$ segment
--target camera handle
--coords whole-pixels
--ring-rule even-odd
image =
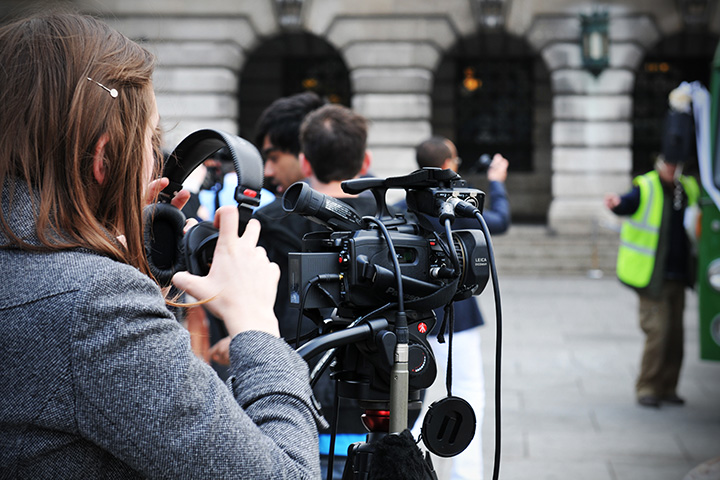
[[[296,350],[299,355],[306,361],[323,351],[327,351],[334,348],[369,339],[378,332],[388,328],[389,322],[383,318],[379,318],[366,321],[355,326],[349,327],[339,331],[327,334],[309,341]]]

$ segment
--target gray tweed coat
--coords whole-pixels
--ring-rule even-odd
[[[308,382],[307,364],[283,341],[261,332],[244,332],[230,342],[231,378],[227,385],[191,351],[189,336],[170,313],[156,284],[133,268],[87,251],[36,253],[0,247],[0,353],[0,478],[167,478],[314,479],[320,477],[316,421],[321,421]],[[17,232],[34,242],[33,217],[27,192],[15,199],[11,222]],[[2,197],[2,208],[7,211],[8,199]],[[0,246],[8,242],[0,232]]]

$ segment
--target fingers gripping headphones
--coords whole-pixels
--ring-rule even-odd
[[[179,143],[166,162],[162,175],[170,179],[169,185],[158,195],[158,202],[144,208],[144,236],[145,250],[151,272],[161,286],[169,286],[175,272],[186,270],[197,275],[204,275],[208,273],[217,237],[217,231],[211,222],[201,222],[183,234],[186,218],[180,210],[170,204],[175,194],[182,189],[182,183],[196,167],[220,148],[228,147],[238,179],[234,195],[240,215],[239,235],[243,231],[252,214],[253,208],[259,205],[260,193],[263,182],[263,165],[260,153],[251,143],[237,136],[219,130],[205,129],[192,133]]]

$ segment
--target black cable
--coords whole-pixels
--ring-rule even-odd
[[[398,302],[398,312],[402,312],[404,315],[404,295],[401,277],[402,275],[398,258],[392,240],[388,231],[383,222],[376,218],[371,216],[364,216],[363,220],[367,222],[373,223],[378,226],[385,240],[390,251],[391,257],[395,271],[397,282]],[[408,328],[406,324],[404,328]]]
[[[449,257],[453,256],[452,255],[448,247],[445,242],[444,242],[436,231],[432,231],[432,234],[438,244],[442,249],[445,254]]]
[[[495,445],[493,474],[492,479],[497,480],[499,475],[500,459],[501,429],[501,394],[500,390],[501,386],[501,356],[502,334],[502,322],[501,303],[498,278],[495,263],[494,253],[488,227],[480,212],[476,208],[474,215],[481,225],[487,243],[489,262],[491,272],[496,312],[496,342],[495,387]]]
[[[295,350],[299,349],[299,344],[301,335],[302,325],[304,316],[303,314],[305,302],[310,289],[314,283],[319,282],[319,278],[315,277],[308,282],[305,287],[302,295],[301,300],[297,322],[296,330],[295,343]]]
[[[309,280],[305,286],[301,298],[301,302],[299,307],[299,311],[296,330],[295,345],[295,350],[299,349],[299,344],[301,337],[301,333],[304,314],[304,306],[310,289],[313,285],[322,281],[339,281],[342,279],[342,275],[333,274],[321,274],[323,275],[318,275]],[[329,294],[326,289],[322,288],[320,290],[330,297],[337,306],[337,303]]]
[[[335,347],[326,352],[324,356],[318,361],[310,373],[310,384],[313,388],[326,368],[330,365],[331,361],[335,358],[337,350]],[[368,319],[396,305],[396,303],[392,302],[384,305],[374,310],[363,316],[356,319],[345,328],[350,328],[358,325]]]
[[[305,342],[311,340],[320,336],[319,329],[314,329],[300,336],[299,341],[304,344]],[[290,338],[285,338],[285,341],[289,344],[296,342],[298,340],[295,336]]]
[[[475,217],[480,224],[485,237],[488,250],[489,263],[494,293],[494,298],[496,310],[496,341],[495,386],[495,445],[493,475],[493,480],[497,480],[499,475],[500,461],[501,427],[501,382],[500,378],[501,372],[502,321],[501,304],[499,285],[495,263],[494,251],[488,227],[479,209],[457,198],[451,198],[449,201],[454,205],[455,213],[468,218]]]
[[[337,386],[337,382],[335,382],[334,397],[334,407],[335,413],[332,424],[328,460],[327,480],[332,480],[334,467],[335,447],[336,438],[338,426],[338,420],[340,412],[339,397]]]
[[[446,218],[444,224],[445,232],[448,244],[450,251],[450,257],[453,263],[453,267],[455,271],[455,275],[459,276],[461,272],[459,260],[454,244],[452,233],[451,224],[451,220],[448,218]]]

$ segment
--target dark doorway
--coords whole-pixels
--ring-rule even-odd
[[[542,60],[529,46],[525,40],[502,32],[480,34],[463,39],[444,55],[436,71],[432,95],[432,133],[452,139],[463,161],[460,170],[461,175],[480,189],[486,186],[485,174],[477,171],[478,159],[481,155],[500,153],[511,161],[507,185],[513,210],[513,221],[530,222],[544,222],[550,200],[550,163],[551,153],[550,132],[551,92],[548,72]]]
[[[485,153],[491,154],[502,152],[506,157],[516,159],[511,166],[516,171],[533,171],[532,153],[533,143],[532,135],[534,100],[534,55],[522,39],[503,34],[482,34],[463,40],[446,54],[438,70],[433,95],[433,131],[453,139],[464,162],[462,169],[472,169],[473,160]]]
[[[708,88],[711,63],[718,41],[718,36],[701,33],[682,33],[662,40],[646,54],[637,74],[633,96],[633,163],[632,172],[633,176],[642,174],[652,169],[660,149],[664,119],[668,109],[668,94],[683,81],[699,81]],[[693,165],[685,166],[692,171]]]
[[[240,135],[246,138],[252,138],[255,122],[263,110],[274,100],[281,97],[305,91],[313,91],[333,102],[350,106],[350,83],[347,67],[338,53],[329,43],[311,34],[298,32],[279,35],[264,42],[250,54],[242,70],[240,81]]]

